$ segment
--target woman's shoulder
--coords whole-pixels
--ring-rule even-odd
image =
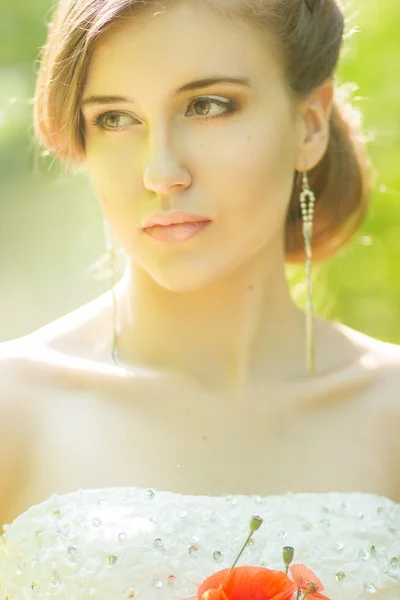
[[[18,338],[7,341],[0,342],[0,406],[1,408],[12,393],[14,396],[22,379],[21,378],[22,374],[21,369],[24,362],[22,348],[24,345],[23,338]]]
[[[79,358],[89,358],[90,349],[99,345],[98,340],[100,336],[112,338],[109,331],[111,327],[111,318],[109,318],[108,294],[104,294],[52,321],[20,337],[6,341],[0,343],[0,373],[4,373],[8,382],[12,381],[16,384],[26,381],[32,382],[29,376],[50,370],[53,366],[62,365],[63,359],[67,360],[68,356]]]
[[[396,379],[400,379],[400,345],[375,338],[342,324],[339,327],[349,340],[356,346],[363,350],[363,354],[371,360],[381,372],[384,375],[392,376]]]
[[[29,363],[39,358],[40,348],[35,339],[29,333],[27,335],[1,342],[0,343],[0,397],[4,398],[5,392],[14,393],[21,389],[26,380],[25,377]]]
[[[0,535],[2,525],[8,522],[13,514],[15,498],[19,498],[27,484],[28,472],[27,466],[32,455],[33,441],[35,430],[35,394],[26,383],[24,379],[24,369],[18,343],[13,340],[0,343],[0,489],[8,492],[0,495]]]
[[[374,384],[371,389],[371,397],[375,400],[379,402],[382,408],[386,405],[395,411],[400,416],[400,345],[375,338],[343,325],[338,326],[352,343],[360,349],[361,361],[365,369],[374,374]]]
[[[0,434],[3,435],[7,427],[11,424],[11,431],[16,438],[19,431],[24,437],[27,432],[27,425],[32,417],[35,404],[35,398],[41,396],[35,393],[35,378],[29,376],[28,362],[27,356],[22,349],[25,346],[22,339],[14,339],[12,340],[0,343],[0,418],[1,424],[5,427],[0,427]],[[35,369],[31,368],[33,375]]]

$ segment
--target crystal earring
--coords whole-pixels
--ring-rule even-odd
[[[112,360],[115,364],[119,364],[117,344],[117,304],[115,291],[116,279],[116,268],[115,264],[116,260],[116,250],[112,241],[110,229],[107,221],[103,219],[103,226],[106,244],[108,262],[110,274],[111,282],[112,308],[112,332],[111,355]]]
[[[307,283],[306,321],[306,345],[307,367],[309,372],[315,372],[315,348],[313,320],[313,300],[312,277],[312,251],[311,244],[313,229],[313,223],[315,200],[315,195],[310,189],[307,176],[307,172],[303,171],[302,191],[300,195],[300,203],[302,215],[303,227],[303,234],[305,246],[306,261],[305,263]]]

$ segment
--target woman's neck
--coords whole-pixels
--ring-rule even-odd
[[[117,307],[118,356],[124,364],[141,364],[158,370],[182,374],[196,380],[203,385],[238,391],[264,379],[289,379],[306,374],[305,361],[305,335],[304,314],[293,304],[285,275],[283,255],[271,256],[269,247],[229,276],[197,291],[185,292],[172,292],[158,285],[145,271],[130,263],[123,278],[116,287]]]

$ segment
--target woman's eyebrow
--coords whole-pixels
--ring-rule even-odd
[[[211,86],[216,84],[223,83],[230,83],[242,85],[249,87],[251,87],[250,83],[250,79],[246,77],[232,77],[210,76],[210,77],[194,81],[184,85],[175,91],[175,94],[183,93],[184,92],[197,89]]]
[[[226,77],[213,76],[190,82],[175,90],[175,95],[185,92],[202,88],[209,87],[216,84],[223,83],[228,83],[242,85],[247,87],[251,87],[249,78],[245,77]],[[104,95],[91,94],[82,100],[81,106],[105,104],[126,103],[135,103],[132,98],[122,96]]]

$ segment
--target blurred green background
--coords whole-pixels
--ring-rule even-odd
[[[94,265],[105,251],[101,215],[92,188],[83,174],[66,175],[51,157],[40,158],[33,138],[32,99],[39,48],[44,44],[46,25],[50,20],[52,2],[48,0],[1,0],[0,101],[0,341],[22,336],[89,301],[107,289],[110,282],[99,277]],[[369,215],[359,233],[341,253],[314,271],[316,312],[330,319],[339,321],[379,339],[400,344],[400,180],[399,157],[400,137],[400,80],[398,73],[400,58],[400,39],[398,33],[400,18],[400,0],[354,0],[346,5],[347,36],[338,73],[338,81],[353,83],[353,101],[362,111],[376,176],[376,183]],[[304,268],[288,266],[288,275],[297,303],[304,307]]]

